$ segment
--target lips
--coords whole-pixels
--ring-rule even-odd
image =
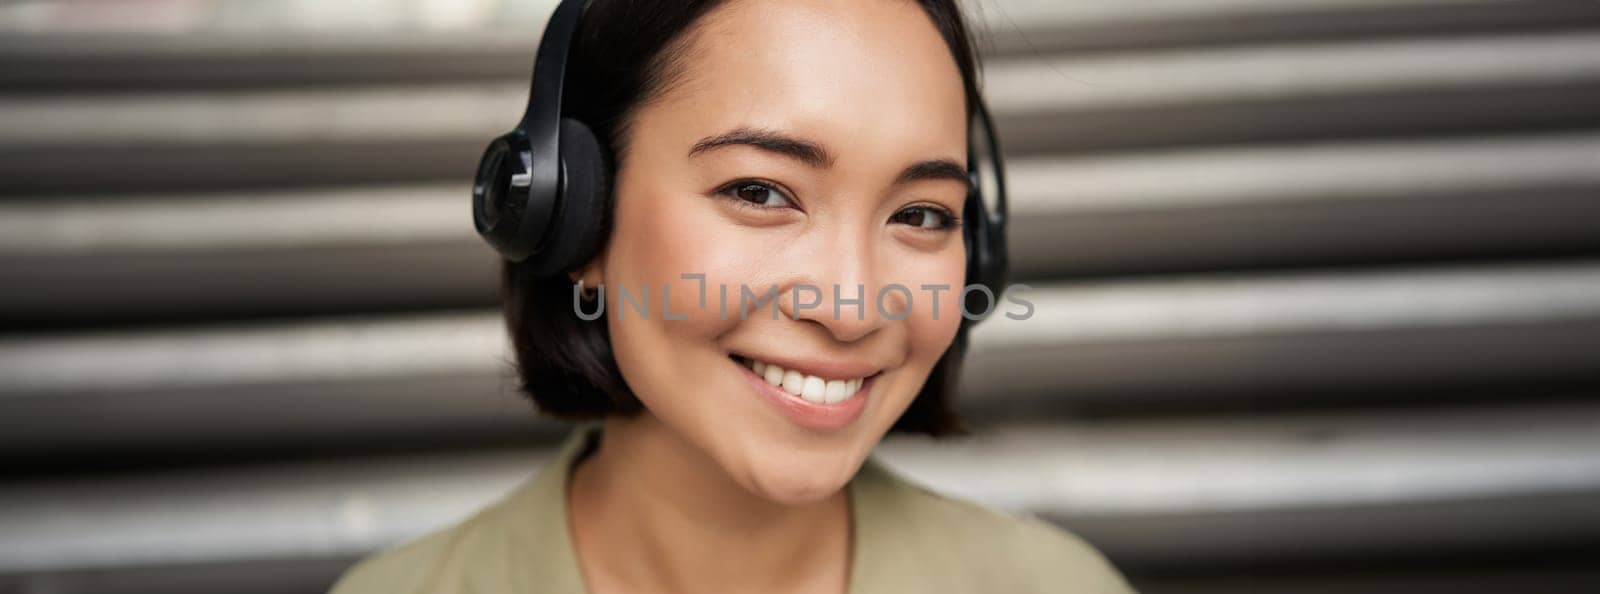
[[[734,355],[733,360],[742,368],[741,373],[756,392],[775,407],[793,423],[811,429],[829,431],[840,429],[852,423],[863,411],[877,372],[861,377],[826,377],[804,373],[772,363]]]

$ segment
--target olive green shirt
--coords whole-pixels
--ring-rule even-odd
[[[847,486],[853,522],[853,548],[848,587],[849,594],[925,594],[986,592],[1123,594],[1134,592],[1119,572],[1095,549],[1075,536],[1037,519],[1010,515],[930,492],[901,478],[870,457]],[[367,558],[346,572],[331,590],[335,594],[585,594],[585,590],[568,531],[565,494],[570,467],[592,447],[599,434],[599,425],[589,425],[574,431],[548,466],[504,498],[455,525]]]

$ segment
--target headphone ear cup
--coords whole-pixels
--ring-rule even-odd
[[[529,186],[515,187],[512,178],[526,176],[532,164],[519,162],[524,156],[530,155],[526,140],[515,131],[492,140],[480,160],[473,187],[473,214],[475,230],[507,260],[518,261],[526,258],[540,238],[543,228],[525,228],[524,216],[531,203],[532,192]]]
[[[589,126],[570,118],[561,118],[559,132],[562,173],[555,225],[550,230],[551,236],[539,256],[539,263],[533,273],[543,276],[558,274],[579,267],[595,254],[605,236],[605,214],[610,198],[611,171],[608,155]]]

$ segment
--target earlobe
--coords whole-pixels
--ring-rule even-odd
[[[584,265],[568,273],[569,279],[575,284],[580,282],[587,287],[597,287],[603,284],[604,275],[602,262],[603,251],[602,254],[597,255]]]

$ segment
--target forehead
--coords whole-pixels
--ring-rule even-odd
[[[801,134],[825,144],[846,162],[863,156],[923,158],[935,153],[964,159],[966,132],[965,100],[960,70],[938,30],[920,6],[907,0],[744,0],[729,3],[705,16],[690,33],[680,66],[681,81],[649,107],[686,137],[717,133],[735,126],[769,127]]]

